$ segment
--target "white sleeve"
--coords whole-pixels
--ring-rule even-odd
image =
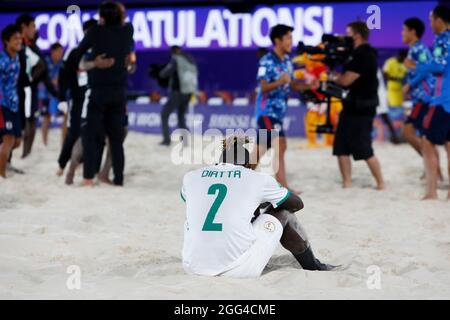
[[[273,206],[275,208],[282,204],[289,197],[291,193],[289,190],[281,186],[273,177],[269,175],[265,175],[264,180],[263,193],[263,197],[262,202],[270,202]]]
[[[40,58],[37,54],[33,52],[30,48],[26,47],[26,55],[28,59],[29,64],[29,68],[32,68],[39,62]]]

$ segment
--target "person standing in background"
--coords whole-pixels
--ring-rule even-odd
[[[274,153],[274,168],[276,180],[284,187],[288,188],[284,158],[287,147],[287,141],[283,127],[283,122],[288,108],[287,101],[291,90],[301,92],[319,87],[318,86],[318,80],[310,85],[294,80],[293,79],[293,65],[289,55],[292,50],[292,35],[293,27],[280,24],[273,27],[270,32],[270,38],[274,48],[266,54],[260,59],[257,75],[258,86],[255,113],[258,128],[257,141],[257,145],[253,152],[251,163],[253,169],[257,167],[259,161],[267,151],[273,147]],[[299,191],[293,191],[295,194]]]
[[[198,70],[195,61],[191,55],[186,53],[178,46],[172,46],[170,50],[171,56],[171,61],[159,72],[159,77],[163,79],[169,79],[169,91],[168,100],[161,110],[161,117],[163,140],[159,145],[169,146],[171,142],[168,122],[170,114],[175,111],[177,112],[178,120],[178,128],[187,130],[185,115],[192,95],[197,93],[198,89]],[[187,144],[186,137],[183,137],[183,144]]]
[[[342,188],[349,188],[352,184],[352,170],[350,156],[351,154],[355,161],[365,160],[376,182],[377,191],[385,189],[385,185],[380,163],[372,147],[372,139],[373,123],[379,101],[378,102],[377,52],[368,42],[370,31],[365,22],[357,21],[347,25],[347,35],[353,39],[353,50],[351,56],[344,65],[344,74],[330,74],[330,79],[340,86],[347,88],[349,92],[347,96],[343,101],[343,109],[339,117],[333,148],[333,155],[338,156],[338,163],[342,178]]]
[[[52,84],[48,75],[48,68],[44,56],[36,44],[38,34],[35,23],[34,17],[27,14],[23,14],[16,18],[16,25],[20,28],[23,38],[23,53],[24,57],[21,61],[21,69],[23,68],[25,75],[21,77],[19,89],[19,99],[23,101],[19,104],[22,110],[23,132],[23,149],[22,158],[27,157],[31,152],[34,141],[36,130],[36,116],[38,112],[38,86],[39,82],[43,81],[46,88],[51,95],[55,97],[58,95],[56,88]]]
[[[56,88],[58,87],[59,78],[59,74],[62,64],[62,60],[64,53],[64,49],[60,43],[53,43],[50,48],[50,55],[45,57],[46,62],[48,69],[48,74],[53,86]],[[58,99],[54,97],[49,94],[48,90],[44,89],[44,94],[43,105],[41,109],[42,121],[42,136],[44,145],[47,145],[48,141],[48,132],[50,124],[51,119],[51,115],[57,115],[59,111],[58,111],[57,107],[58,103]],[[63,142],[66,134],[66,118],[64,115],[64,120],[62,128],[62,140]]]
[[[387,90],[388,106],[392,108],[398,107],[402,107],[404,99],[402,89],[403,83],[405,79],[407,73],[407,69],[403,63],[407,55],[407,50],[401,49],[395,57],[392,57],[386,60],[383,66],[383,71],[385,79],[387,83]]]
[[[408,68],[416,70],[416,76],[412,79],[410,83],[412,87],[417,85],[431,73],[435,77],[436,81],[433,95],[430,100],[430,106],[428,112],[424,117],[423,124],[424,134],[421,145],[421,151],[424,161],[427,185],[425,195],[422,200],[434,200],[438,198],[437,190],[438,170],[439,162],[436,150],[436,145],[444,145],[446,149],[448,160],[448,172],[450,177],[450,11],[449,7],[443,5],[439,5],[433,9],[430,15],[430,24],[433,31],[436,35],[432,51],[432,60],[416,63],[411,59],[406,59],[405,64]],[[450,189],[447,196],[450,200]]]
[[[433,77],[430,73],[421,81],[413,86],[411,84],[416,75],[416,70],[410,67],[407,73],[406,82],[403,87],[403,92],[405,96],[409,94],[413,103],[413,107],[405,122],[403,134],[406,140],[420,156],[422,155],[421,148],[423,129],[423,120],[429,109],[429,104],[434,87],[435,82]],[[406,20],[403,25],[402,34],[403,42],[409,46],[409,49],[407,58],[415,63],[426,63],[432,60],[431,54],[427,46],[420,40],[425,31],[425,24],[419,19],[414,17]],[[442,179],[442,174],[439,167],[438,174]],[[438,153],[437,147],[436,152]]]
[[[83,137],[83,156],[84,160],[83,181],[83,186],[92,186],[94,177],[99,171],[106,136],[108,137],[111,147],[114,176],[113,185],[123,186],[125,158],[123,146],[124,134],[124,119],[126,115],[126,92],[128,69],[127,59],[133,48],[133,27],[130,23],[123,25],[122,13],[117,3],[106,1],[100,5],[99,10],[100,24],[91,27],[81,42],[76,53],[75,63],[78,64],[84,54],[91,48],[94,56],[103,55],[107,58],[112,59],[113,63],[111,67],[103,69],[96,68],[91,70],[88,77],[88,83],[90,91],[85,130]]]
[[[4,51],[0,52],[0,135],[1,139],[0,148],[0,177],[6,178],[6,168],[7,162],[12,150],[20,146],[22,129],[19,108],[18,83],[20,71],[20,63],[18,53],[21,49],[22,44],[22,40],[19,28],[15,25],[8,25],[2,31],[2,39]]]

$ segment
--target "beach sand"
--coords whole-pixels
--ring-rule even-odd
[[[307,232],[317,257],[328,263],[345,265],[344,270],[333,272],[311,272],[302,270],[292,256],[280,246],[260,279],[236,279],[187,276],[180,265],[185,209],[178,193],[184,173],[201,165],[174,165],[171,161],[171,149],[156,145],[160,137],[135,133],[130,133],[126,141],[126,179],[124,188],[101,185],[90,188],[80,187],[81,176],[77,174],[75,186],[66,186],[63,179],[56,176],[60,131],[51,131],[49,147],[43,147],[38,134],[32,155],[24,160],[18,159],[20,152],[15,153],[14,165],[25,170],[27,175],[12,175],[9,179],[0,181],[0,298],[13,299],[249,299],[450,299],[450,202],[446,200],[448,182],[440,188],[438,201],[420,201],[423,191],[421,160],[408,145],[394,146],[388,143],[375,143],[375,150],[380,159],[387,184],[387,191],[377,191],[365,163],[354,163],[354,186],[349,189],[342,190],[337,164],[329,149],[302,149],[303,140],[289,139],[289,148],[286,155],[288,179],[294,189],[301,189],[305,208],[296,215]],[[81,272],[80,290],[72,288],[70,265]],[[441,160],[444,169],[445,155],[442,149]]]

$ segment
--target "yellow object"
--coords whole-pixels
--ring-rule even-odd
[[[387,59],[383,67],[383,71],[388,77],[392,78],[396,78],[396,80],[387,80],[387,93],[388,103],[390,107],[402,107],[403,103],[403,97],[402,88],[403,84],[402,80],[406,77],[407,70],[403,63],[399,62],[396,57],[394,57]]]

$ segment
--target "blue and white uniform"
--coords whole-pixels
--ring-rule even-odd
[[[258,129],[267,129],[270,136],[270,131],[274,130],[278,131],[279,136],[284,136],[283,125],[283,120],[286,114],[288,106],[287,103],[290,91],[290,84],[286,84],[275,89],[267,93],[262,93],[260,82],[264,80],[270,83],[276,81],[285,73],[289,74],[292,80],[293,76],[293,65],[289,55],[285,55],[283,60],[281,59],[272,51],[262,57],[259,63],[259,67],[257,76],[257,80],[259,85],[257,90],[258,92],[256,102],[255,114],[258,125]],[[268,147],[270,147],[271,136],[268,139]]]
[[[17,54],[13,59],[5,50],[0,53],[0,135],[13,135],[20,138],[22,129],[19,112],[18,82],[20,70],[19,56]]]

